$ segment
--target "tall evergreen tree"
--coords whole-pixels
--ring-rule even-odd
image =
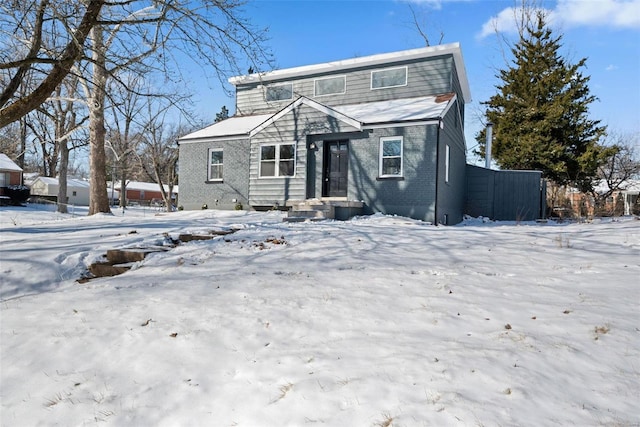
[[[579,72],[586,62],[586,57],[573,65],[560,55],[562,35],[554,37],[542,13],[538,13],[533,21],[528,23],[518,42],[511,50],[514,57],[512,65],[500,71],[497,76],[503,83],[495,87],[499,91],[486,102],[486,119],[494,125],[492,156],[498,165],[504,169],[542,170],[544,176],[560,185],[572,185],[586,192],[591,192],[599,167],[611,153],[598,142],[607,130],[599,121],[588,119],[588,105],[597,99],[590,93],[588,85],[589,77]],[[485,154],[485,133],[483,129],[477,136],[480,156]]]

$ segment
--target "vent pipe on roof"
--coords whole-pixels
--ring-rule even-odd
[[[493,125],[490,121],[486,125],[486,129],[485,136],[486,134],[485,155],[485,168],[491,169],[492,151],[492,131]]]

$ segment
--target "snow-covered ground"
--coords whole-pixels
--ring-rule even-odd
[[[64,425],[207,426],[460,426],[640,425],[640,221],[629,218],[578,224],[505,224],[472,220],[455,227],[436,227],[405,218],[377,215],[344,222],[283,223],[281,213],[202,211],[165,214],[150,210],[96,216],[62,215],[33,208],[1,207],[0,212],[0,307],[1,311],[0,420],[2,426]],[[108,249],[165,245],[182,233],[232,229],[237,232],[207,241],[194,241],[150,256],[123,275],[77,284],[89,263],[101,259]]]

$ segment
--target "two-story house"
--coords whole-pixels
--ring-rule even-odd
[[[293,208],[293,216],[303,216],[314,210],[327,217],[345,218],[357,214],[385,213],[401,215],[434,223],[455,224],[462,220],[465,201],[466,149],[464,135],[465,105],[471,98],[460,46],[455,43],[234,77],[229,80],[236,88],[236,115],[179,139],[181,205],[186,209],[216,208],[233,209],[241,206],[245,209]]]

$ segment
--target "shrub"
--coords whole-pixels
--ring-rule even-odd
[[[26,202],[30,195],[30,189],[28,186],[20,185],[11,185],[4,188],[4,194],[10,198],[10,204],[15,205],[20,205]]]

